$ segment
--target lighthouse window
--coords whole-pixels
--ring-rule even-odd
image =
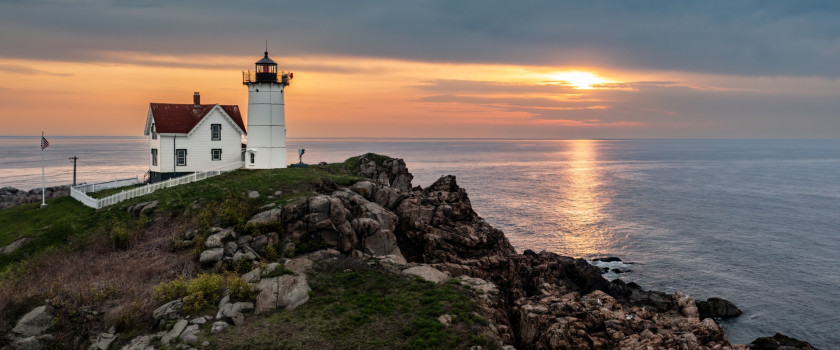
[[[179,166],[186,166],[187,164],[187,150],[185,149],[177,149],[176,152],[176,164]]]
[[[211,160],[214,161],[219,161],[221,160],[222,150],[220,149],[212,149],[211,152]]]
[[[158,164],[158,149],[153,148],[152,150],[151,148],[151,160],[152,166],[157,166]]]
[[[221,124],[211,124],[211,140],[221,140]]]
[[[254,153],[250,153],[250,163],[253,164],[254,164],[255,160],[255,155]]]

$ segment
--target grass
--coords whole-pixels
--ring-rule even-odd
[[[159,199],[158,211],[171,216],[181,215],[196,203],[221,203],[232,198],[239,204],[248,201],[248,210],[254,211],[260,206],[269,202],[286,203],[298,198],[312,194],[323,178],[340,185],[348,185],[362,178],[347,172],[332,172],[312,167],[269,170],[239,170],[197,182],[160,190],[149,195],[132,199],[97,211],[87,207],[68,196],[48,200],[46,208],[39,208],[40,203],[31,203],[0,210],[0,246],[6,245],[21,237],[30,237],[32,241],[13,254],[0,256],[0,277],[13,264],[30,258],[53,248],[63,247],[75,238],[85,238],[97,233],[110,234],[120,228],[135,229],[147,222],[148,218],[135,218],[126,213],[126,208],[137,203]],[[261,197],[254,200],[247,200],[247,192],[252,190],[260,191]],[[240,212],[235,215],[250,216],[254,212]],[[273,196],[276,191],[284,192],[279,198]],[[110,189],[96,193],[105,196],[105,192],[118,189]]]
[[[46,208],[40,208],[40,203],[31,203],[0,210],[0,246],[6,245],[22,237],[27,237],[33,240],[12,254],[0,255],[0,273],[6,271],[13,263],[22,261],[38,253],[67,244],[72,239],[91,227],[95,211],[67,196],[48,200]]]
[[[253,202],[258,206],[272,202],[285,203],[306,195],[310,195],[322,178],[340,185],[348,185],[362,179],[360,176],[344,172],[334,173],[313,167],[306,168],[291,168],[275,170],[238,170],[220,175],[207,180],[197,182],[170,188],[164,191],[158,191],[149,196],[160,200],[159,206],[166,210],[176,210],[188,208],[194,201],[212,202],[223,200],[227,193],[233,193],[240,196],[247,196],[247,191],[256,190],[262,195]],[[279,197],[274,196],[276,190],[284,193]]]
[[[113,188],[92,192],[85,193],[92,198],[101,199],[120,192],[144,186],[139,184],[137,185],[132,185],[123,187]]]
[[[267,203],[283,204],[337,185],[348,185],[362,179],[351,167],[317,167],[264,170],[239,170],[201,181],[162,190],[98,210],[92,210],[68,196],[48,200],[46,208],[39,208],[39,202],[0,210],[0,247],[26,236],[33,240],[14,253],[0,256],[0,348],[4,340],[3,333],[9,331],[19,317],[48,298],[59,305],[59,310],[73,311],[85,305],[98,305],[103,313],[96,320],[80,319],[78,314],[58,314],[55,335],[57,340],[71,348],[83,346],[90,331],[101,331],[114,324],[120,332],[135,332],[146,327],[152,310],[158,303],[154,299],[154,287],[181,276],[192,279],[196,273],[195,258],[191,251],[175,247],[173,242],[180,242],[180,235],[188,229],[195,229],[199,222],[205,225],[231,225],[241,223]],[[152,200],[160,201],[155,211],[136,217],[126,211],[129,206]],[[249,199],[248,191],[259,190],[259,198]],[[251,230],[277,230],[272,227],[256,227]],[[103,190],[98,195],[108,195]]]
[[[282,310],[254,317],[244,326],[231,328],[222,333],[203,336],[212,348],[333,349],[466,349],[475,345],[492,346],[491,342],[479,335],[485,321],[476,314],[477,306],[464,289],[456,284],[436,284],[408,276],[396,275],[377,266],[370,266],[359,260],[345,258],[335,261],[318,263],[309,280],[312,289],[311,298],[307,303],[292,311]],[[444,314],[454,315],[454,322],[445,327],[437,318]]]

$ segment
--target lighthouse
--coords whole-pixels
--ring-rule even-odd
[[[263,169],[286,168],[286,135],[284,101],[284,88],[290,84],[293,74],[282,72],[278,74],[277,63],[269,58],[267,50],[263,58],[255,63],[255,72],[243,71],[243,85],[248,86],[247,139],[247,146],[245,152],[245,169]]]

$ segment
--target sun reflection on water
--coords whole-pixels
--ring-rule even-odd
[[[602,223],[607,216],[604,212],[604,208],[609,204],[609,198],[602,190],[603,175],[598,163],[598,153],[599,141],[591,140],[573,140],[568,142],[568,151],[563,153],[567,167],[561,170],[564,181],[558,184],[557,193],[559,197],[553,205],[554,211],[558,218],[559,227],[554,233],[560,253],[576,257],[588,257],[604,253],[609,242],[609,233]]]

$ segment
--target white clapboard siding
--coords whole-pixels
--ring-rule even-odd
[[[210,111],[188,134],[160,134],[157,140],[151,140],[148,156],[151,171],[162,173],[171,172],[198,172],[216,168],[225,164],[241,160],[241,135],[238,128],[218,105]],[[177,166],[175,149],[187,149],[187,166]],[[221,124],[221,140],[211,140],[211,128],[211,124]],[[151,148],[158,148],[158,166],[151,166]],[[212,160],[212,149],[222,149],[222,155],[221,160]]]

